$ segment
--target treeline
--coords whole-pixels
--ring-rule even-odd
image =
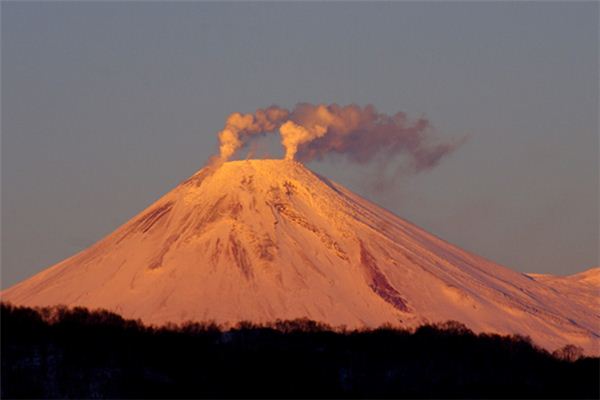
[[[91,311],[81,308],[32,309],[1,304],[1,398],[249,398],[312,398],[316,397],[375,398],[599,398],[600,362],[598,358],[580,357],[577,348],[568,347],[553,355],[537,347],[526,337],[474,333],[457,322],[423,326],[413,331],[388,328],[360,331],[335,332],[328,326],[307,320],[283,321],[266,326],[243,323],[233,329],[223,330],[216,325],[191,323],[180,326],[153,328],[106,311]]]

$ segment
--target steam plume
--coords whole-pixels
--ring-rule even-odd
[[[433,129],[427,118],[420,118],[414,121],[409,121],[404,113],[400,112],[390,115],[378,112],[372,104],[362,107],[352,104],[347,106],[300,103],[291,111],[275,106],[258,110],[253,114],[232,113],[227,119],[224,129],[219,133],[220,147],[220,159],[224,161],[228,159],[254,136],[279,130],[286,159],[304,161],[319,160],[330,154],[337,154],[357,163],[367,163],[376,160],[387,160],[399,154],[404,154],[409,157],[413,169],[417,172],[429,169],[437,165],[443,157],[450,153],[463,143],[464,139],[458,141],[437,143],[433,142],[431,136]]]
[[[312,127],[308,128],[289,120],[280,127],[280,132],[282,140],[282,144],[286,150],[285,159],[292,160],[294,159],[299,145],[309,142],[324,135],[327,131],[327,129],[320,125],[316,125]]]
[[[404,113],[400,112],[393,115],[381,114],[371,105],[361,107],[356,105],[340,106],[334,104],[325,106],[303,103],[296,106],[290,116],[291,120],[313,133],[310,139],[296,140],[287,137],[287,133],[280,129],[284,146],[297,159],[305,162],[322,158],[330,154],[338,154],[358,163],[369,163],[379,156],[385,159],[404,153],[410,157],[413,167],[417,172],[434,167],[445,156],[463,142],[433,143],[431,137],[433,128],[427,119],[420,118],[413,122],[409,121]],[[295,145],[297,149],[289,149]]]
[[[259,109],[253,114],[232,113],[228,116],[224,129],[218,133],[220,144],[220,158],[224,161],[230,158],[238,149],[242,147],[250,136],[274,131],[288,118],[289,111],[276,106],[272,106],[266,109]]]

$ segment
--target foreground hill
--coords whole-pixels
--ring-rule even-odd
[[[240,321],[261,323],[282,319],[306,318],[336,326],[375,327],[385,323],[401,327],[413,327],[432,322],[454,320],[462,322],[475,331],[528,335],[538,344],[552,351],[569,343],[583,347],[588,354],[599,354],[600,320],[598,307],[579,301],[566,292],[457,248],[358,196],[341,186],[315,174],[298,162],[282,160],[250,160],[229,162],[217,167],[204,168],[95,245],[3,292],[2,299],[19,305],[34,306],[66,305],[105,309],[152,324],[178,323],[186,321],[215,321],[220,324],[235,324]]]

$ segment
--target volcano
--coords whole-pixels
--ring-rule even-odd
[[[35,306],[67,305],[106,309],[150,324],[181,323],[187,321],[214,321],[227,326],[244,320],[261,323],[282,319],[308,318],[335,326],[376,327],[384,324],[405,327],[450,320],[462,322],[474,331],[528,335],[537,344],[550,350],[569,344],[580,346],[588,353],[599,354],[600,316],[598,310],[598,269],[590,271],[597,278],[560,280],[519,273],[462,250],[423,230],[291,160],[248,160],[227,162],[217,167],[204,167],[128,222],[89,248],[4,291],[2,300],[18,305]],[[579,292],[578,285],[584,285],[589,295],[583,299],[569,294]]]

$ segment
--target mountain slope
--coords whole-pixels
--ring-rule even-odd
[[[587,352],[599,354],[599,312],[567,297],[546,284],[468,253],[453,246],[363,199],[337,184],[316,175],[297,162],[281,160],[230,161],[216,169],[204,168],[104,239],[76,255],[6,290],[2,295],[2,300],[30,306],[61,304],[104,308],[150,323],[182,322],[188,320],[214,320],[220,323],[234,323],[244,319],[258,322],[305,317],[334,325],[375,326],[385,323],[413,326],[426,322],[458,320],[475,330],[529,335],[539,344],[551,350],[569,343],[584,347]]]
[[[571,301],[579,302],[583,306],[595,310],[600,310],[600,267],[596,267],[579,273],[567,276],[558,276],[546,274],[527,274],[537,281],[542,283],[566,296]]]

